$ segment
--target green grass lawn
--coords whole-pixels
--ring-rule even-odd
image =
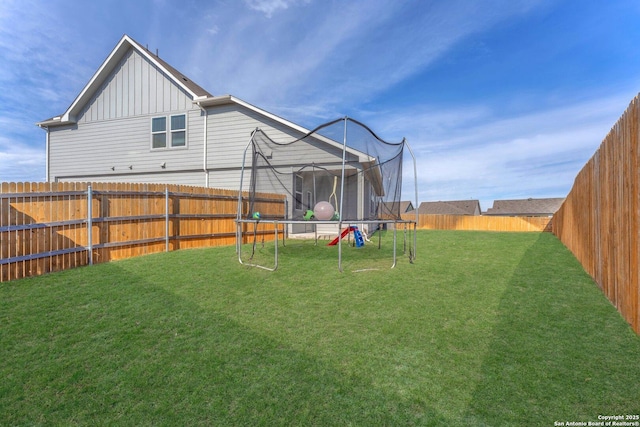
[[[598,421],[598,415],[640,414],[640,340],[561,243],[552,234],[420,231],[415,264],[399,251],[398,266],[392,270],[388,234],[380,251],[373,241],[361,249],[343,246],[345,272],[337,271],[337,249],[307,241],[289,241],[280,251],[280,266],[274,273],[238,264],[234,247],[181,251],[152,255],[0,284],[0,425],[357,425],[552,426],[557,421]],[[258,244],[254,260],[273,263],[273,245]]]

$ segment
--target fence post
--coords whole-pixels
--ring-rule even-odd
[[[87,223],[88,255],[89,265],[93,265],[93,256],[92,229],[93,225],[92,216],[93,218],[92,209],[92,199],[93,197],[91,184],[87,188],[87,217],[88,215]]]
[[[164,251],[169,252],[169,245],[170,247],[169,238],[169,223],[170,219],[169,214],[169,192],[168,187],[165,187],[165,246],[166,246]]]

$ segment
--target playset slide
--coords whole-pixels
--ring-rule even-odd
[[[351,226],[346,228],[341,232],[340,236],[337,237],[329,243],[328,242],[327,246],[333,246],[337,244],[339,240],[343,238],[351,232],[353,232],[356,245],[356,247],[362,247],[364,244],[364,239],[359,229],[355,226]]]

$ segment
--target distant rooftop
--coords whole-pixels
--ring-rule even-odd
[[[480,215],[481,212],[480,207],[479,200],[462,200],[460,201],[444,201],[424,202],[420,203],[418,210],[419,214],[448,215]]]
[[[501,200],[494,200],[493,207],[488,209],[483,215],[513,216],[552,216],[559,209],[565,198],[529,198],[527,199]]]

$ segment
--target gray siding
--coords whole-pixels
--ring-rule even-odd
[[[107,182],[130,183],[147,183],[170,184],[189,185],[203,187],[205,182],[204,171],[193,171],[191,172],[163,173],[141,174],[115,175],[117,174],[93,175],[90,179],[79,177],[61,179],[62,181],[81,182],[91,181],[92,182]]]
[[[199,169],[203,172],[203,119],[199,110],[182,111],[187,115],[187,147],[151,150],[151,119],[159,114],[142,115],[114,120],[83,122],[76,125],[50,129],[50,173],[49,180],[64,180],[82,178],[89,180],[94,176],[112,176],[119,181],[123,173],[135,174],[174,173],[178,171]],[[161,169],[161,163],[165,163],[166,167]]]
[[[303,135],[271,115],[243,106],[242,102],[211,106],[205,115],[193,102],[192,95],[175,83],[180,77],[164,73],[135,48],[131,48],[119,61],[115,59],[100,73],[101,85],[91,96],[85,105],[73,104],[73,116],[62,118],[76,123],[49,127],[48,168],[50,181],[83,181],[181,184],[236,189],[240,186],[243,153],[253,131],[258,127],[274,141],[287,142]],[[342,147],[313,140],[286,147],[274,153],[271,163],[288,172],[312,163],[337,170],[341,167]],[[151,140],[151,124],[154,117],[165,116],[170,123],[170,115],[186,114],[187,143],[185,147],[152,149]],[[345,197],[345,212],[355,212],[358,182],[351,176],[346,184]],[[243,189],[249,190],[250,180],[250,155],[247,160]],[[327,191],[318,191],[317,200],[328,198]],[[302,183],[306,191],[312,181],[307,181]],[[86,99],[83,93],[77,102],[84,103]],[[270,188],[262,181],[263,190],[268,192]],[[289,191],[293,191],[293,176],[291,178]],[[290,199],[290,215],[295,204]],[[356,160],[352,154],[348,154],[348,160]],[[110,74],[102,81],[104,73]]]
[[[186,148],[151,150],[151,118],[165,114],[155,113],[105,120],[80,120],[76,126],[50,128],[50,180],[72,180],[130,182],[160,182],[205,185],[206,177],[204,170],[204,113],[199,109],[191,109],[184,111],[170,111],[166,115],[186,112],[188,139]],[[207,163],[209,187],[239,189],[243,151],[249,142],[252,130],[260,128],[274,140],[287,141],[300,136],[300,133],[244,107],[233,104],[209,108],[208,114]],[[334,164],[339,170],[342,154],[340,149],[319,143],[315,146],[311,144],[299,144],[295,150],[281,150],[273,161],[277,164],[292,165],[314,162],[319,165],[324,162]],[[250,181],[250,163],[248,163],[244,178],[243,190],[248,190]],[[188,181],[178,181],[188,175]],[[185,174],[176,174],[179,170]],[[252,160],[249,154],[247,161]]]
[[[214,188],[220,188],[236,190],[239,188],[240,182],[240,165],[230,170],[209,171],[209,187]],[[243,190],[248,191],[250,183],[250,171],[245,174],[243,184]]]
[[[136,51],[131,50],[121,61],[110,76],[96,93],[91,100],[81,111],[77,119],[78,123],[83,123],[108,120],[134,116],[187,110],[195,108],[190,97],[170,80],[163,72]]]
[[[50,134],[49,180],[105,180],[121,182],[134,182],[144,177],[145,182],[175,182],[175,171],[187,171],[191,175],[198,169],[200,178],[196,184],[191,177],[185,184],[204,185],[203,114],[199,108],[193,104],[189,96],[154,65],[134,50],[130,50],[101,87],[81,111],[74,126],[51,127]],[[170,114],[187,114],[187,147],[151,150],[151,121],[152,117],[165,116],[169,120]],[[157,174],[167,174],[166,179]],[[161,168],[163,162],[167,167]]]
[[[256,112],[237,105],[226,105],[209,109],[208,141],[209,145],[207,164],[209,168],[224,168],[234,164],[238,168],[242,163],[243,151],[249,142],[252,130],[259,128],[272,139],[278,142],[286,142],[303,135],[287,127],[282,124],[261,115]],[[298,144],[294,147],[283,149],[271,162],[275,165],[286,165],[312,163],[320,164],[325,163],[341,163],[342,157],[341,149],[330,147],[323,143],[319,143],[314,146],[310,144]]]
[[[220,105],[209,108],[207,118],[207,155],[205,172],[204,145],[204,113],[193,103],[191,98],[165,74],[138,52],[132,49],[126,54],[87,104],[82,107],[74,126],[50,127],[49,180],[173,183],[214,187],[236,189],[240,186],[240,172],[244,150],[254,129],[260,128],[271,138],[280,142],[289,141],[303,135],[278,121],[237,104]],[[329,146],[320,142],[298,144],[278,152],[272,162],[289,170],[293,166],[307,163],[332,164],[339,170],[342,156],[342,148]],[[187,147],[151,150],[151,120],[155,117],[187,113]],[[243,188],[248,191],[250,180],[250,164],[246,164]]]

